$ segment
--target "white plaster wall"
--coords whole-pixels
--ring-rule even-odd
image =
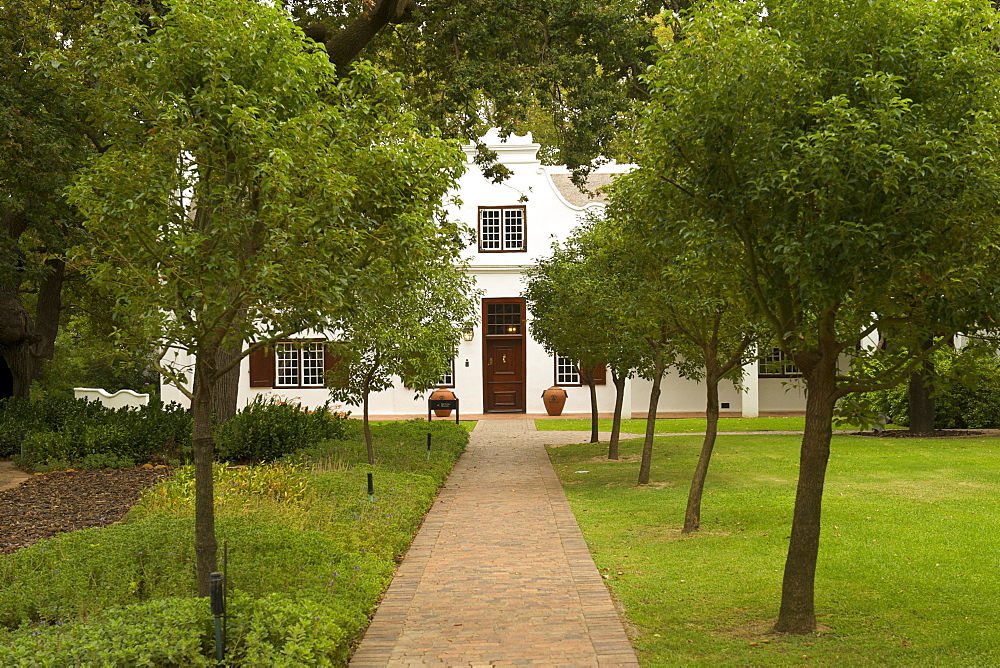
[[[777,411],[804,411],[806,398],[804,382],[799,378],[765,378],[759,378],[759,408],[760,412]]]
[[[137,407],[149,404],[149,394],[143,393],[137,393],[131,390],[125,389],[110,393],[102,388],[89,388],[75,387],[74,392],[75,399],[84,399],[88,401],[96,401],[109,408]]]
[[[467,149],[468,169],[461,179],[456,193],[462,200],[448,205],[448,215],[476,231],[479,206],[525,206],[526,252],[479,253],[477,239],[464,252],[483,298],[519,297],[523,290],[522,270],[551,253],[552,241],[565,239],[580,222],[584,212],[601,209],[602,205],[595,202],[577,206],[567,201],[553,183],[551,174],[568,174],[566,168],[542,166],[535,156],[539,147],[529,136],[502,143],[494,133],[484,139],[513,173],[502,185],[489,182],[471,161],[473,153]],[[460,343],[455,362],[455,391],[463,414],[483,412],[483,381],[482,374],[483,338],[480,322],[475,328],[473,341]],[[540,394],[554,383],[554,360],[540,345],[529,337],[531,313],[527,313],[528,335],[526,339],[526,412],[546,413]],[[704,389],[697,383],[672,375],[664,379],[659,411],[704,411]],[[394,388],[371,395],[369,411],[373,415],[426,414],[426,392],[416,397],[413,392],[397,384]],[[329,397],[325,389],[276,390],[249,388],[249,364],[245,359],[241,367],[239,403],[241,407],[258,395],[277,396],[311,407],[322,405]],[[636,379],[627,384],[624,412],[644,411],[648,405],[649,382]],[[568,387],[565,413],[583,413],[590,411],[589,392],[586,387]],[[612,412],[616,393],[608,375],[608,385],[598,386],[598,403],[600,412]],[[729,402],[731,411],[741,411],[742,395],[727,381],[720,389],[720,401]],[[762,384],[759,410],[784,410],[769,405],[789,399],[781,396],[773,400]],[[174,400],[186,405],[187,401],[177,389],[163,387],[162,394],[165,401]],[[610,164],[600,168],[599,173],[626,173],[631,166]],[[355,413],[361,413],[358,406],[342,406]]]
[[[680,377],[671,370],[664,377],[661,383],[661,393],[658,403],[657,412],[697,412],[704,413],[706,406],[706,389],[702,383]],[[652,381],[636,377],[631,381],[632,393],[632,413],[645,413],[648,409],[650,392],[652,388]],[[719,386],[720,405],[725,402],[730,404],[728,408],[721,408],[723,412],[742,412],[743,400],[743,393],[737,390],[731,381],[722,381]]]

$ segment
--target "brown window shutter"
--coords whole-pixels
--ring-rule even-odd
[[[275,378],[275,357],[272,349],[264,348],[260,348],[249,355],[249,365],[250,387],[259,387],[270,388],[274,386]]]
[[[594,385],[608,385],[608,364],[598,364],[597,366],[581,374],[581,378],[585,384],[588,376],[594,379]]]
[[[332,373],[341,370],[339,369],[342,359],[339,355],[333,355],[330,351],[329,345],[324,345],[324,374],[327,387],[332,387],[331,383],[335,383],[338,380],[336,376],[331,376]]]

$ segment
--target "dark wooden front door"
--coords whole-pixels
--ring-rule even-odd
[[[524,412],[526,404],[525,395],[525,369],[524,308],[523,300],[516,298],[484,300],[484,380],[484,412]]]

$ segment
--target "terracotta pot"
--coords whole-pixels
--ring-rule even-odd
[[[562,413],[567,397],[567,393],[564,388],[553,386],[544,391],[541,396],[549,416],[558,416]]]
[[[429,398],[432,400],[455,400],[456,396],[452,390],[445,388],[439,388],[432,392]],[[452,413],[452,409],[435,409],[434,412],[437,417],[449,417]]]

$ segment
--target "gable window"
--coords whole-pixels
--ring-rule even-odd
[[[526,229],[525,206],[516,206],[512,207],[479,207],[479,252],[517,252],[526,250]]]
[[[555,364],[555,385],[568,385],[579,386],[581,383],[581,378],[575,362],[571,358],[560,355],[556,355]]]
[[[250,387],[283,388],[321,388],[325,386],[325,372],[334,368],[335,359],[330,355],[322,341],[313,340],[278,341],[269,348],[262,348],[249,355]]]
[[[802,374],[795,364],[780,349],[775,347],[770,349],[759,361],[758,375],[761,377],[788,377],[801,376]]]

